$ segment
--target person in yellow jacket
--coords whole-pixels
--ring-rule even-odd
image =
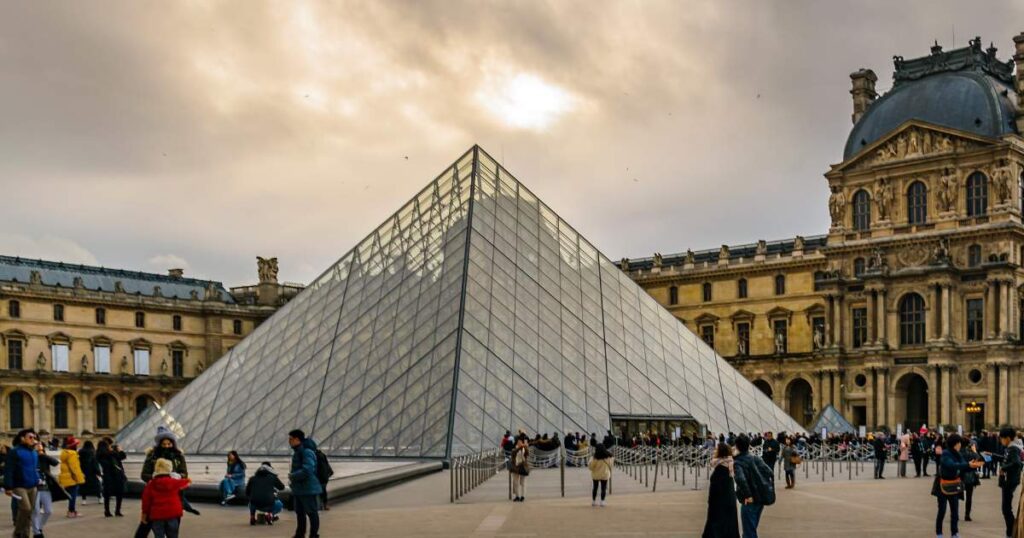
[[[77,450],[79,442],[74,436],[68,436],[65,440],[59,457],[60,463],[60,470],[58,481],[61,487],[65,489],[68,494],[69,501],[67,518],[77,518],[79,515],[76,509],[76,502],[79,489],[79,486],[85,482],[85,478],[81,468],[79,457]]]
[[[607,486],[611,476],[614,459],[606,447],[603,444],[599,443],[594,446],[594,453],[588,465],[591,475],[593,483],[592,494],[592,506],[605,506],[605,501]],[[598,486],[601,494],[600,503],[597,499]]]

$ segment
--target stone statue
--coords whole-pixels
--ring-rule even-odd
[[[946,153],[954,151],[954,146],[953,142],[950,137],[945,135],[941,135],[938,140],[938,152]]]
[[[813,345],[815,350],[823,349],[824,345],[823,340],[823,330],[819,327],[815,327],[813,335]]]
[[[887,262],[885,258],[884,253],[881,248],[877,248],[873,250],[870,261],[869,266],[871,269],[878,270],[887,267]]]
[[[924,130],[923,135],[922,152],[925,154],[930,154],[932,151],[932,138],[931,131],[927,130]]]
[[[629,259],[627,258],[622,258],[619,265],[621,270],[624,272],[628,272],[629,270]]]
[[[197,374],[199,374],[203,373],[204,369],[204,364],[202,360],[198,361],[197,360],[196,369]]]
[[[907,153],[908,156],[921,154],[921,150],[918,138],[918,134],[916,130],[911,130],[909,134]]]
[[[162,290],[161,286],[154,286],[153,291],[153,296],[156,297],[162,297]]]
[[[125,374],[129,373],[129,362],[126,355],[125,357],[123,354],[121,361],[121,366],[120,373]]]
[[[747,356],[747,343],[742,339],[737,339],[737,354],[740,356]]]
[[[653,260],[653,267],[658,268],[662,267],[663,263],[663,257],[661,253],[654,253]]]
[[[73,280],[73,287],[77,289],[80,289],[84,288],[84,280],[80,277],[75,277]]]
[[[37,363],[37,369],[40,370],[44,370],[46,366],[46,360],[44,355],[41,351],[37,358],[36,365]]]
[[[756,250],[756,254],[762,256],[767,254],[767,245],[765,240],[758,240]]]
[[[776,354],[785,354],[785,336],[780,332],[776,333],[774,342],[775,346],[775,350]]]
[[[949,251],[950,252],[949,240],[947,236],[939,239],[937,246],[933,249],[932,256],[932,264],[939,264],[948,263],[950,259]]]
[[[886,178],[882,178],[876,187],[875,192],[875,200],[879,218],[881,221],[889,220],[893,197],[893,191],[892,186]]]
[[[120,281],[115,281],[114,285],[115,291],[115,293],[124,293],[126,292],[122,282]]]
[[[41,272],[34,270],[30,272],[30,283],[38,285],[38,284],[42,284]]]
[[[994,169],[992,173],[993,177],[993,185],[996,192],[997,200],[1001,203],[1009,203],[1012,199],[1012,193],[1014,185],[1013,175],[1006,159],[999,159],[999,166]]]
[[[805,246],[805,239],[801,236],[796,236],[794,243],[793,249],[796,251],[800,251],[804,250]]]
[[[165,357],[165,359],[163,359],[161,363],[160,368],[162,375],[166,375],[168,370],[168,366],[167,362]]]
[[[277,283],[278,267],[278,261],[276,257],[269,258],[265,258],[257,256],[259,283]]]
[[[88,371],[88,360],[87,356],[83,354],[82,358],[81,359],[81,372],[84,373]]]
[[[842,226],[842,223],[846,205],[846,198],[842,191],[839,187],[833,187],[829,200],[829,210],[832,221],[832,226],[837,228]]]
[[[199,300],[199,295],[197,290],[193,289],[194,290],[191,290],[189,294],[191,300]]]
[[[221,297],[221,293],[213,282],[209,282],[206,286],[204,293],[204,300],[219,300]]]
[[[695,263],[695,256],[692,250],[688,249],[686,255],[686,263],[691,265]]]
[[[943,174],[939,180],[937,196],[938,204],[940,211],[949,212],[955,211],[958,197],[958,183],[955,172],[952,168],[947,167],[943,170]]]
[[[723,244],[720,249],[719,257],[719,261],[728,261],[730,257],[730,253],[728,245]]]

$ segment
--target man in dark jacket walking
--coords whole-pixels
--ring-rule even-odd
[[[765,464],[771,468],[773,472],[780,452],[780,445],[779,441],[775,439],[772,432],[766,432],[763,447],[762,458]]]
[[[309,538],[319,538],[319,497],[322,492],[322,486],[317,477],[316,452],[316,444],[310,439],[306,438],[305,433],[301,430],[296,429],[289,432],[289,443],[293,450],[289,479],[292,492],[294,508],[297,520],[295,538],[304,538],[306,530],[306,522],[309,521]]]
[[[999,442],[1005,449],[999,469],[999,484],[1002,489],[1002,512],[1006,527],[1006,534],[1008,538],[1013,536],[1013,529],[1015,521],[1012,502],[1016,488],[1020,485],[1022,466],[1022,451],[1024,447],[1021,440],[1016,438],[1016,431],[1012,428],[1002,428],[999,433]]]
[[[272,525],[277,519],[277,514],[283,510],[283,504],[277,497],[277,492],[286,489],[269,462],[263,462],[258,470],[249,480],[246,486],[246,496],[249,500],[250,518],[250,525],[257,524],[256,511],[265,512],[265,524]]]
[[[875,465],[874,479],[884,479],[883,475],[887,456],[887,449],[884,434],[880,433],[874,437],[872,445],[874,449]]]
[[[17,538],[29,538],[32,534],[33,515],[37,493],[37,488],[40,482],[38,453],[35,448],[38,438],[33,429],[19,431],[16,437],[18,444],[9,451],[4,471],[4,491],[6,495],[15,499],[17,503],[17,511],[13,536]]]
[[[743,538],[757,538],[757,528],[765,505],[773,504],[775,499],[773,480],[773,471],[759,458],[749,453],[750,439],[744,433],[735,438],[735,446],[739,453],[734,460],[734,468],[737,499],[742,503],[740,511],[743,533]]]

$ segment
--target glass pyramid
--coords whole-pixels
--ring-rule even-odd
[[[823,428],[829,433],[857,433],[857,429],[843,417],[841,413],[832,405],[828,404],[819,414],[812,427],[809,431],[820,434]]]
[[[475,146],[377,229],[163,407],[151,406],[118,434],[121,445],[135,452],[147,448],[159,423],[172,427],[189,453],[287,454],[286,431],[302,427],[332,456],[444,458],[495,446],[505,430],[522,428],[530,432],[605,431],[612,416],[689,416],[713,431],[803,431],[799,426],[480,148]]]

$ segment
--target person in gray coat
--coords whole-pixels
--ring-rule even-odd
[[[792,442],[792,437],[787,436],[785,439],[785,444],[781,452],[785,474],[786,482],[786,489],[793,489],[795,485],[796,468],[799,461],[799,455],[795,447]]]

